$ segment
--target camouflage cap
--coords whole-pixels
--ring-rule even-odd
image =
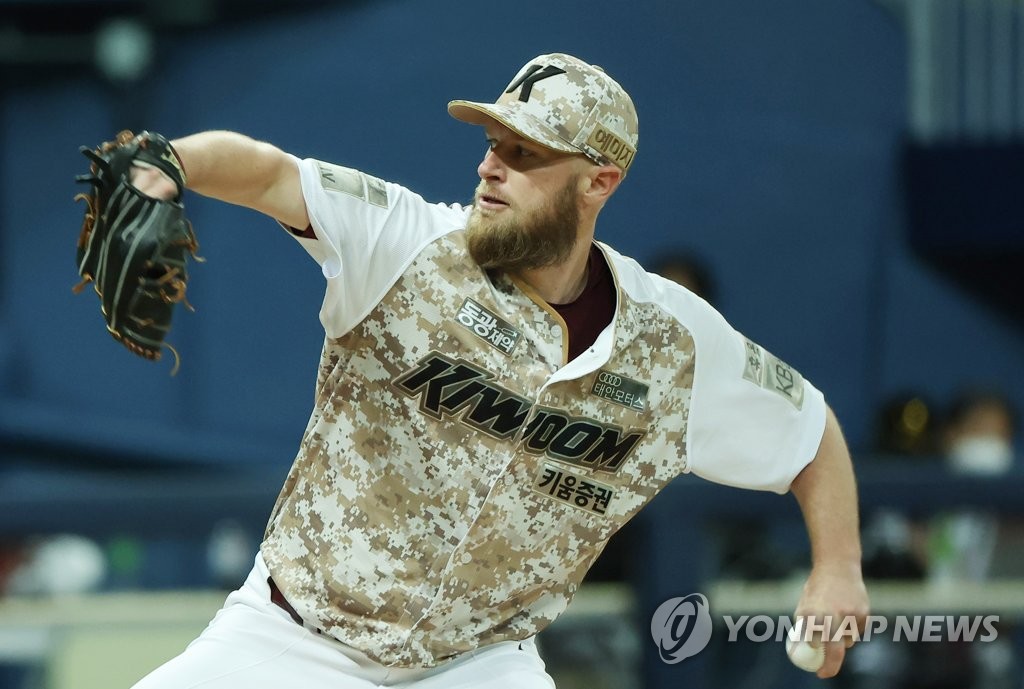
[[[457,100],[448,103],[448,111],[455,118],[468,123],[482,125],[494,120],[508,127],[522,136],[554,150],[572,153],[582,153],[597,164],[612,164],[626,172],[634,160],[638,139],[638,120],[633,102],[623,88],[600,68],[566,54],[554,53],[538,57],[525,64],[494,104]]]

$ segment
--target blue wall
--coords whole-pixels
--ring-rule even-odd
[[[130,448],[156,433],[167,453],[288,464],[308,413],[322,333],[316,317],[323,288],[317,266],[272,223],[258,214],[192,196],[188,203],[207,263],[194,267],[189,296],[198,313],[179,313],[170,339],[184,355],[179,376],[131,356],[105,334],[94,294],[75,295],[74,243],[82,215],[71,179],[85,164],[77,149],[138,123],[172,137],[210,128],[237,129],[296,153],[347,164],[406,184],[432,200],[468,200],[483,146],[481,133],[447,117],[445,105],[450,98],[493,99],[525,60],[545,51],[566,50],[602,65],[631,91],[640,113],[640,151],[630,177],[599,220],[598,237],[645,262],[667,247],[690,246],[708,259],[716,275],[721,309],[736,327],[797,367],[827,393],[856,448],[869,443],[873,410],[883,396],[910,386],[943,398],[964,382],[1024,380],[1024,337],[913,258],[906,247],[898,163],[905,118],[905,47],[902,26],[875,3],[864,0],[734,0],[633,2],[627,10],[579,0],[550,3],[530,0],[503,6],[447,0],[396,0],[329,9],[221,30],[164,35],[154,88],[133,101],[150,104],[143,112],[94,81],[59,80],[7,92],[0,111],[0,270],[0,432]]]

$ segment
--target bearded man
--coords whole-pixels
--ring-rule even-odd
[[[320,317],[326,334],[316,386],[316,403],[299,450],[272,513],[250,576],[187,651],[139,682],[137,689],[327,687],[552,687],[532,639],[563,612],[609,538],[681,472],[743,488],[794,493],[804,511],[814,562],[797,614],[864,619],[868,603],[861,575],[856,494],[850,458],[835,418],[819,392],[794,369],[733,329],[707,302],[594,240],[597,218],[634,163],[638,139],[637,113],[627,92],[601,69],[566,54],[548,54],[527,62],[494,102],[451,101],[449,113],[484,130],[487,144],[472,205],[432,204],[406,188],[336,164],[291,156],[272,145],[229,132],[206,132],[172,141],[191,190],[260,211],[278,221],[318,263],[326,282]],[[179,190],[157,169],[138,168],[133,182],[145,194],[171,199]],[[827,639],[822,677],[837,673],[851,639]]]

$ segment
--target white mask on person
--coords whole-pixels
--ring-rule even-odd
[[[1001,474],[1010,469],[1013,461],[1013,449],[1009,442],[1000,436],[992,435],[965,436],[954,442],[949,451],[949,465],[956,472],[990,475]]]

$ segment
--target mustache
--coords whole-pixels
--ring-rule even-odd
[[[473,205],[477,205],[480,200],[484,198],[494,201],[498,201],[507,205],[511,205],[510,201],[504,196],[494,191],[485,183],[481,182],[475,189],[473,197]]]

